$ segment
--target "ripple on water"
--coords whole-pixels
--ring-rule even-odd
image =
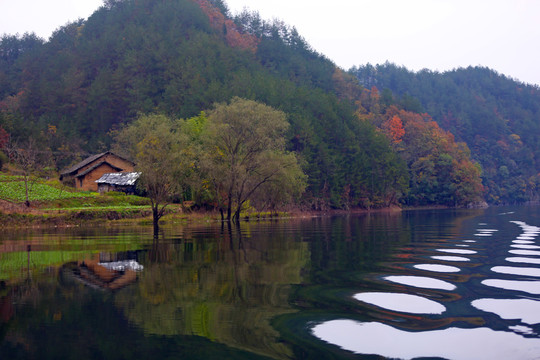
[[[520,257],[509,257],[505,259],[508,262],[517,263],[536,264],[540,264],[540,258],[536,258]]]
[[[540,281],[511,280],[493,279],[486,279],[481,282],[483,285],[509,290],[526,292],[532,294],[540,294]]]
[[[540,255],[540,251],[530,250],[509,250],[509,253],[516,255],[521,255],[530,256],[528,255],[536,256]]]
[[[415,276],[397,275],[392,276],[388,276],[384,277],[385,280],[396,283],[415,287],[424,288],[444,290],[452,290],[456,289],[456,286],[448,282],[441,280],[428,277]]]
[[[520,235],[515,239],[520,240],[535,240],[535,236],[529,235]]]
[[[520,325],[516,325],[514,326],[509,326],[508,328],[513,331],[515,332],[524,334],[529,335],[537,335],[532,328],[525,326]]]
[[[494,272],[513,275],[520,275],[525,276],[540,277],[540,268],[522,267],[497,266],[494,267],[490,269]]]
[[[358,354],[373,354],[391,358],[410,359],[421,357],[436,357],[456,359],[520,359],[524,360],[537,359],[540,352],[540,338],[526,338],[513,332],[495,331],[488,328],[463,329],[454,327],[441,330],[414,332],[409,332],[397,329],[388,325],[376,322],[368,322],[364,323],[346,319],[339,319],[318,324],[312,328],[313,335],[322,340]]]
[[[495,229],[476,229],[477,233],[473,235],[479,237],[489,237],[493,235],[493,233],[499,231]]]
[[[477,252],[473,250],[461,249],[436,249],[436,251],[448,253],[457,254],[467,255],[476,254]]]
[[[536,242],[529,240],[513,240],[512,242],[516,244],[533,244]]]
[[[354,298],[360,301],[390,310],[418,314],[442,314],[446,309],[445,307],[437,302],[415,295],[399,293],[371,292],[367,292],[365,293],[361,293],[354,295]]]
[[[472,305],[476,308],[483,311],[494,313],[504,319],[518,319],[527,324],[535,324],[540,323],[540,301],[537,301],[529,299],[494,299],[487,298],[483,299],[479,299],[472,301]]]
[[[448,273],[458,272],[461,270],[458,268],[453,266],[436,264],[417,264],[413,266],[413,267],[417,269],[435,272]]]
[[[525,249],[540,249],[540,246],[535,245],[521,244],[512,244],[511,246],[512,248]]]
[[[463,261],[470,261],[470,259],[465,257],[455,256],[431,256],[432,259],[444,261],[458,262]]]

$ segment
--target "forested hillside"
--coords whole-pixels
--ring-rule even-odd
[[[472,67],[441,73],[428,71],[412,72],[402,67],[387,63],[383,65],[354,67],[351,71],[365,87],[375,86],[381,91],[385,102],[397,102],[407,109],[419,112],[427,112],[443,128],[453,133],[457,140],[466,142],[471,150],[473,158],[481,164],[483,169],[483,180],[487,193],[486,199],[492,203],[513,203],[540,199],[540,88],[515,81],[486,68]]]
[[[434,129],[431,121],[411,112],[399,113],[408,109],[360,86],[357,79],[341,71],[329,60],[312,50],[295,29],[278,21],[264,21],[255,13],[244,12],[233,18],[222,0],[109,0],[87,20],[68,24],[58,29],[47,42],[30,33],[20,36],[4,35],[0,42],[0,126],[14,139],[33,139],[45,150],[50,151],[55,166],[60,169],[87,155],[110,149],[111,131],[131,122],[141,114],[163,114],[172,118],[189,118],[235,97],[254,100],[284,112],[290,125],[287,135],[287,148],[298,156],[308,180],[303,202],[314,209],[388,206],[403,203],[414,205],[442,204],[462,206],[482,199],[478,173],[471,171],[467,179],[459,178],[464,168],[474,168],[465,149],[458,145],[440,129]],[[427,156],[426,149],[408,153],[417,145],[414,128],[429,126],[426,137],[435,139],[429,172],[410,168]],[[384,128],[384,118],[391,115],[400,115],[406,132],[401,142]],[[429,194],[423,194],[423,180],[430,182]],[[464,186],[474,190],[463,191]]]

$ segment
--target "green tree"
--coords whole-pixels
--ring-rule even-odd
[[[284,113],[261,103],[236,97],[228,104],[218,104],[210,111],[202,139],[204,152],[199,165],[213,186],[223,219],[226,210],[228,221],[234,220],[238,221],[242,207],[247,200],[252,199],[257,193],[259,200],[263,195],[265,189],[270,192],[276,190],[267,185],[288,178],[288,181],[301,184],[305,180],[295,156],[285,151],[285,133],[289,126]],[[295,187],[281,188],[281,191],[293,191]],[[304,186],[300,185],[295,188],[301,191]],[[271,194],[265,194],[268,199]]]
[[[144,190],[151,201],[154,230],[157,234],[160,219],[163,215],[168,204],[172,201],[173,197],[181,193],[184,176],[192,161],[187,157],[187,137],[179,131],[178,122],[171,119],[164,115],[143,115],[116,134],[116,151],[124,154],[136,162],[136,171],[140,172],[140,185]]]
[[[19,142],[15,141],[8,143],[5,148],[10,161],[18,167],[22,175],[25,188],[25,204],[28,208],[30,205],[30,195],[32,191],[32,187],[42,171],[45,169],[50,162],[50,152],[41,150],[33,138],[29,138],[26,142]]]

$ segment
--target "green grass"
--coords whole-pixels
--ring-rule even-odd
[[[121,193],[113,192],[103,195],[93,192],[86,192],[76,191],[72,188],[66,187],[56,180],[49,180],[39,179],[31,184],[29,183],[30,188],[29,197],[33,207],[46,211],[55,211],[59,210],[76,211],[102,211],[106,210],[113,211],[132,211],[143,210],[149,207],[150,204],[147,198]],[[26,200],[25,189],[25,185],[22,177],[10,175],[0,174],[0,199],[4,199],[13,202],[21,203]]]
[[[52,201],[45,201],[40,203],[39,207],[44,210],[57,210],[61,209],[70,210],[108,209],[112,210],[119,209],[132,209],[148,207],[150,204],[148,199],[139,196],[127,195],[119,196],[107,194],[101,195],[95,194],[95,195],[83,198],[56,199]]]
[[[19,176],[9,175],[4,174],[0,174],[0,182],[13,181],[18,181],[23,179]]]
[[[99,206],[94,206],[72,207],[63,207],[62,210],[77,211],[86,211],[93,210],[91,211],[108,210],[113,210],[117,211],[128,210],[138,210],[151,209],[150,205],[131,205],[127,204],[125,205],[121,205]],[[41,208],[41,210],[46,211],[57,211],[60,209],[57,207],[50,207],[48,208]]]
[[[61,189],[42,182],[37,182],[33,183],[29,183],[29,201],[51,201],[60,199],[79,198],[84,198],[92,196],[96,196],[89,193],[73,192]],[[16,202],[24,202],[26,199],[25,184],[23,180],[15,181],[8,181],[4,180],[0,182],[0,198]]]

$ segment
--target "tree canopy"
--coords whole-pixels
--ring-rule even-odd
[[[200,162],[201,169],[210,182],[221,209],[226,209],[227,219],[238,220],[243,206],[248,199],[254,199],[257,194],[263,202],[271,196],[272,191],[284,193],[291,191],[303,192],[305,179],[294,154],[285,150],[285,134],[289,125],[284,113],[263,104],[234,97],[229,104],[218,104],[210,111],[203,137],[203,150]],[[278,189],[266,185],[273,183],[283,183],[287,181],[291,182],[290,186]]]
[[[151,200],[154,228],[157,233],[159,220],[164,214],[167,205],[180,193],[186,184],[185,179],[192,161],[185,150],[188,146],[187,138],[178,128],[178,124],[163,115],[142,115],[133,122],[116,133],[116,151],[121,154],[125,154],[135,162],[135,171],[140,172],[139,185]]]
[[[383,90],[380,94],[360,86],[358,78],[337,68],[330,60],[314,51],[294,28],[278,20],[265,21],[256,13],[246,11],[232,18],[224,1],[216,0],[109,0],[88,19],[69,23],[57,29],[47,42],[31,34],[20,36],[4,36],[0,41],[0,126],[14,137],[34,137],[54,155],[59,168],[90,154],[108,150],[114,140],[111,134],[116,129],[136,121],[144,114],[159,114],[170,119],[189,119],[181,126],[201,125],[200,129],[185,136],[198,138],[199,145],[214,135],[210,131],[201,138],[202,125],[215,121],[219,106],[210,111],[207,121],[200,113],[216,104],[236,105],[236,98],[252,101],[283,113],[289,125],[280,130],[282,151],[291,162],[296,157],[308,179],[301,205],[313,209],[390,206],[406,202],[412,172],[398,145],[407,137],[404,119],[396,113],[402,123],[392,117],[382,124],[386,108],[393,105],[402,110],[417,112],[422,109],[412,97],[397,100]],[[278,185],[277,181],[260,184],[253,193],[254,202],[262,192]],[[196,189],[195,180],[189,185],[197,196],[207,195],[218,188]],[[272,202],[263,201],[270,207],[289,199],[277,196]],[[46,136],[48,127],[56,128],[54,137]],[[295,175],[282,173],[283,178],[301,176],[297,170]],[[297,192],[304,187],[291,186],[290,191]],[[512,164],[506,164],[510,173],[516,170]],[[267,165],[277,160],[268,156]]]
[[[351,74],[355,75],[365,87],[375,86],[387,92],[387,98],[408,110],[429,113],[440,127],[452,133],[458,141],[466,143],[471,150],[472,158],[483,167],[482,177],[487,194],[487,201],[497,204],[521,202],[540,199],[540,119],[540,88],[513,80],[485,67],[468,67],[442,73],[427,71],[413,72],[389,63],[381,65],[367,65],[351,69]]]

